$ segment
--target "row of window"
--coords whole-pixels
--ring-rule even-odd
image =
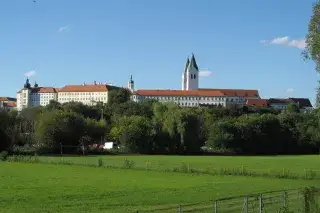
[[[69,93],[58,93],[60,97],[61,96],[74,96],[85,95],[85,96],[89,95],[104,96],[108,94],[105,92],[98,92],[100,93],[94,92],[71,92]]]
[[[133,99],[136,100],[150,99],[161,100],[190,100],[201,101],[199,100],[206,101],[222,101],[239,102],[243,101],[246,99],[239,97],[240,98],[235,98],[217,97],[182,97],[164,96],[134,96]]]
[[[76,98],[70,97],[72,98],[68,97],[70,98],[63,98],[59,97],[59,101],[92,101],[90,100],[95,101],[106,101],[107,99],[107,97],[96,97],[92,98],[86,97]]]
[[[135,96],[132,98],[137,99],[147,99],[164,100],[206,100],[223,101],[227,99],[224,97],[181,97],[165,96]]]

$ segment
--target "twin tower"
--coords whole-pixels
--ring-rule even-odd
[[[184,71],[182,75],[182,90],[197,90],[199,87],[199,69],[196,62],[194,55],[193,53],[191,59],[188,58],[186,63]]]

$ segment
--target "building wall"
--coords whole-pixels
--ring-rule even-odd
[[[146,96],[134,95],[132,100],[136,102],[140,102],[141,101],[150,99],[153,100],[157,100],[157,101],[166,103],[167,102],[172,102],[177,104],[180,106],[192,107],[196,107],[200,104],[211,105],[221,105],[225,107],[227,106],[227,97],[208,97],[188,96]]]
[[[108,93],[107,91],[105,92],[59,92],[58,95],[58,100],[60,103],[64,103],[73,101],[77,102],[81,102],[88,105],[92,104],[96,102],[100,102],[107,103],[108,101]]]
[[[18,92],[16,97],[17,99],[17,109],[20,111],[24,108],[28,107],[30,104],[30,95],[31,91],[28,89],[23,89],[19,92]]]
[[[288,104],[278,103],[274,103],[270,104],[270,108],[271,107],[275,109],[283,110],[286,109],[287,105]]]
[[[58,97],[57,93],[31,93],[30,98],[31,99],[30,101],[32,106],[45,106],[49,104],[51,100],[56,100],[57,102],[57,97]]]
[[[23,89],[21,92],[17,93],[17,108],[20,112],[23,108],[34,106],[32,107],[39,106],[45,106],[49,104],[51,100],[54,100],[63,103],[74,101],[75,102],[82,102],[82,103],[87,105],[91,105],[97,102],[101,102],[106,103],[108,102],[108,92],[75,92],[41,93],[31,93],[31,91],[27,89]]]

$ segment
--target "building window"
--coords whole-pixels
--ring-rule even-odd
[[[196,79],[196,74],[194,74],[194,79]]]

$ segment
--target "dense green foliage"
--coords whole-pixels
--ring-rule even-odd
[[[13,147],[28,145],[42,152],[59,153],[61,144],[67,148],[63,152],[79,152],[80,146],[86,147],[91,144],[100,144],[106,141],[113,141],[120,144],[120,151],[132,153],[194,154],[201,153],[205,150],[209,152],[227,152],[241,154],[294,154],[318,153],[320,146],[320,125],[319,121],[320,111],[316,110],[309,113],[301,112],[296,105],[289,105],[285,111],[279,112],[268,109],[251,110],[246,107],[240,108],[235,107],[229,108],[216,107],[182,108],[172,103],[165,104],[153,101],[144,101],[137,103],[130,101],[127,90],[113,90],[109,97],[111,101],[107,104],[98,103],[92,107],[80,103],[72,102],[61,104],[53,101],[45,107],[27,108],[18,114],[13,111],[0,113],[0,151],[6,150],[11,152]]]
[[[135,212],[142,210],[171,208],[167,211],[144,211],[148,212],[177,212],[177,205],[189,204],[203,202],[207,207],[208,211],[200,211],[196,209],[187,212],[212,212],[212,200],[219,198],[263,192],[273,190],[280,190],[304,187],[308,185],[316,185],[319,180],[294,180],[240,177],[226,176],[192,175],[180,173],[137,171],[122,169],[110,169],[76,166],[15,163],[0,162],[1,172],[6,175],[0,175],[0,195],[1,213],[27,213],[31,212],[64,213],[78,212],[82,213],[89,212],[110,212],[114,213]],[[275,212],[270,207],[281,207],[281,196],[274,201],[277,205],[266,205],[267,212]],[[295,195],[287,201],[289,206],[304,201]],[[243,197],[233,206],[238,208],[237,212],[241,212],[243,205]],[[232,207],[219,203],[220,211],[224,208],[230,209]],[[189,205],[189,209],[198,207]],[[257,213],[258,206],[254,206]]]
[[[313,8],[312,15],[309,22],[307,38],[306,37],[306,42],[307,46],[305,51],[304,52],[304,56],[309,59],[312,59],[316,64],[316,69],[319,73],[320,71],[320,21],[320,1],[318,1],[314,4]]]

